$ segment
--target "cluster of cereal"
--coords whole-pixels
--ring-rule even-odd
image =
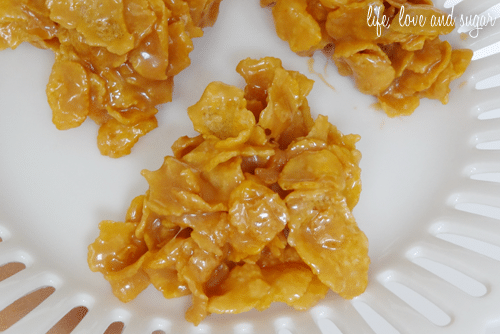
[[[41,48],[47,48],[55,51],[55,61],[47,88],[48,101],[53,112],[53,122],[59,130],[78,127],[88,116],[100,125],[98,136],[98,146],[102,154],[117,157],[129,154],[132,147],[143,135],[158,126],[155,116],[159,104],[172,101],[173,77],[190,64],[189,54],[193,48],[192,38],[203,36],[202,27],[213,24],[217,16],[220,0],[155,0],[71,1],[53,0],[47,1],[27,0],[23,1],[7,0],[0,8],[0,49],[14,48],[23,42],[29,42]]]
[[[363,93],[376,96],[382,109],[390,116],[409,115],[419,106],[420,98],[438,99],[444,104],[448,103],[449,85],[451,81],[461,76],[471,61],[473,51],[462,49],[453,50],[448,42],[439,40],[439,36],[450,33],[455,27],[447,21],[447,14],[434,7],[431,0],[275,0],[261,0],[261,6],[274,5],[272,11],[278,36],[289,43],[291,49],[296,53],[308,55],[333,43],[334,47],[333,59],[341,75],[353,77],[358,88]]]
[[[259,60],[245,59],[238,64],[237,71],[247,80],[245,90],[218,82],[210,83],[199,102],[187,109],[189,116],[200,135],[193,137],[181,137],[172,146],[174,156],[166,156],[160,170],[142,172],[149,184],[149,191],[133,200],[124,222],[103,221],[100,225],[100,235],[89,247],[88,260],[91,270],[102,272],[121,301],[130,301],[151,283],[168,299],[191,293],[193,302],[186,314],[186,319],[197,324],[210,313],[240,313],[254,308],[261,310],[268,308],[272,302],[283,302],[297,309],[306,309],[325,296],[329,288],[344,298],[354,298],[366,289],[369,263],[367,239],[358,227],[351,211],[357,203],[361,188],[359,163],[361,156],[354,144],[360,139],[358,135],[343,135],[323,116],[312,120],[306,97],[312,88],[313,82],[300,73],[284,70],[277,58],[264,58]]]

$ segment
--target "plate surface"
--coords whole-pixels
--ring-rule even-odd
[[[159,127],[140,140],[129,156],[117,159],[101,156],[96,146],[97,126],[88,120],[76,130],[58,131],[53,125],[45,91],[53,60],[53,53],[26,45],[0,52],[0,248],[0,263],[23,262],[27,268],[0,283],[0,309],[40,286],[53,286],[56,292],[5,333],[45,333],[72,308],[83,305],[90,311],[74,331],[80,333],[103,333],[111,322],[120,321],[125,324],[124,333],[149,333],[159,330],[169,333],[329,333],[493,333],[500,320],[500,188],[498,183],[481,181],[500,173],[500,156],[494,143],[500,140],[500,107],[499,88],[476,89],[489,83],[485,79],[500,74],[499,54],[475,60],[463,77],[453,82],[449,105],[425,99],[411,117],[391,118],[372,107],[375,98],[358,93],[351,79],[339,76],[334,65],[319,52],[311,59],[297,56],[276,35],[269,9],[261,9],[257,0],[223,0],[217,24],[205,31],[205,36],[194,41],[195,48],[191,55],[192,65],[175,78],[174,101],[160,107]],[[363,190],[354,214],[359,225],[369,238],[371,263],[369,287],[364,295],[347,302],[332,294],[308,312],[298,312],[277,303],[264,313],[255,311],[233,316],[212,315],[196,328],[183,319],[191,297],[166,300],[154,288],[148,288],[134,301],[123,305],[112,295],[108,284],[101,275],[90,271],[86,263],[87,247],[98,234],[98,223],[102,220],[122,220],[132,198],[147,191],[147,183],[140,173],[142,169],[157,170],[175,139],[183,135],[195,135],[185,109],[196,102],[209,82],[216,81],[243,87],[243,79],[234,71],[238,62],[246,57],[258,58],[266,56],[279,57],[286,69],[299,71],[316,82],[308,98],[313,115],[323,114],[344,133],[356,133],[362,136],[357,148],[363,153],[361,165]],[[479,37],[461,40],[455,31],[448,37],[453,46],[481,50],[500,41],[499,24],[479,31]],[[482,13],[497,2],[485,1],[480,8],[471,7],[470,1],[447,1],[447,12],[453,4],[455,16]],[[443,8],[445,1],[436,1]]]

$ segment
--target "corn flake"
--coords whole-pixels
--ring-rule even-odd
[[[276,30],[279,37],[289,43],[291,50],[301,55],[309,55],[315,51],[333,45],[335,49],[332,58],[342,76],[352,76],[357,87],[361,92],[377,97],[379,106],[391,117],[412,114],[419,105],[421,98],[437,99],[444,104],[448,103],[451,81],[459,77],[464,73],[472,58],[472,51],[464,49],[452,50],[449,44],[439,40],[440,36],[450,33],[454,28],[454,24],[436,23],[434,19],[447,17],[446,13],[436,8],[430,0],[393,0],[389,1],[373,0],[306,0],[298,1],[278,0],[273,3],[261,0],[261,6],[273,6],[272,12]],[[369,20],[370,16],[380,21],[377,15],[385,19],[384,26],[376,26]],[[460,62],[460,66],[448,66],[451,52],[456,62]],[[407,18],[422,18],[420,22],[406,22]]]
[[[91,0],[77,0],[23,1],[6,0],[0,7],[0,49],[15,48],[22,42],[28,42],[40,48],[49,49],[55,53],[55,61],[47,88],[47,100],[53,112],[53,122],[58,130],[78,127],[88,116],[100,126],[97,142],[101,154],[117,158],[130,153],[131,149],[140,138],[156,127],[156,106],[172,101],[173,78],[190,64],[189,54],[193,49],[192,39],[203,35],[202,28],[213,24],[217,17],[220,0]]]
[[[345,298],[354,298],[366,289],[369,262],[367,241],[350,212],[357,202],[361,188],[359,163],[361,156],[354,146],[360,136],[341,134],[324,115],[312,120],[306,97],[312,87],[312,81],[299,73],[285,70],[277,58],[264,58],[259,60],[245,59],[236,67],[247,83],[244,90],[217,82],[209,85],[198,103],[189,108],[189,115],[199,135],[193,138],[181,137],[171,146],[175,156],[166,156],[163,164],[157,171],[142,171],[150,190],[133,199],[124,223],[104,221],[100,226],[100,236],[89,246],[88,261],[92,271],[100,271],[110,283],[114,294],[124,301],[132,299],[150,283],[168,299],[191,294],[192,303],[185,315],[187,320],[197,325],[211,313],[230,314],[245,312],[254,308],[260,311],[266,309],[274,302],[281,302],[301,311],[316,304],[331,289]]]

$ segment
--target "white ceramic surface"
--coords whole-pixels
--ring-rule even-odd
[[[412,116],[392,119],[373,108],[374,98],[359,93],[349,78],[340,77],[332,64],[320,53],[314,56],[314,73],[308,67],[309,59],[296,56],[276,35],[269,10],[260,8],[257,0],[223,0],[217,23],[195,42],[191,66],[175,78],[175,101],[161,107],[158,128],[140,140],[129,156],[117,159],[100,156],[96,144],[97,127],[89,120],[75,130],[57,131],[51,122],[51,111],[46,101],[45,88],[53,61],[52,53],[26,45],[0,52],[0,239],[0,265],[11,262],[23,262],[27,268],[0,283],[0,310],[27,293],[41,286],[52,286],[57,290],[37,308],[5,332],[9,334],[44,333],[74,306],[85,306],[90,310],[73,333],[103,333],[110,323],[121,320],[125,325],[123,334],[148,333],[159,329],[167,333],[308,333],[427,333],[500,333],[500,202],[500,152],[500,90],[498,86],[500,71],[500,54],[491,55],[500,49],[500,19],[495,26],[480,30],[477,38],[460,39],[457,31],[447,36],[455,47],[469,47],[476,51],[475,59],[463,77],[454,82],[449,105],[426,99]],[[114,298],[101,274],[91,272],[86,264],[87,247],[98,234],[98,223],[105,219],[122,220],[131,199],[148,188],[140,173],[142,169],[154,170],[160,167],[164,156],[171,154],[170,146],[178,136],[195,134],[185,109],[197,101],[208,83],[216,80],[243,87],[243,80],[235,71],[236,64],[245,57],[259,58],[264,56],[280,57],[286,69],[300,71],[317,82],[308,98],[313,114],[325,114],[342,132],[361,134],[360,143],[363,190],[360,201],[354,212],[359,225],[369,238],[372,262],[368,291],[350,302],[331,294],[310,311],[300,313],[278,303],[265,312],[253,311],[238,315],[211,315],[197,328],[186,322],[184,316],[190,297],[167,300],[150,287],[134,301],[124,305]],[[435,3],[456,16],[485,13],[500,16],[498,1],[442,0]],[[328,87],[316,73],[321,73],[334,89]]]

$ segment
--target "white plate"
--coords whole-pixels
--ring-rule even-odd
[[[142,138],[129,156],[114,160],[100,155],[96,145],[97,127],[90,120],[74,130],[57,131],[51,122],[51,111],[46,101],[45,88],[53,61],[52,53],[26,45],[0,52],[0,236],[0,266],[12,262],[23,262],[27,268],[0,283],[0,310],[24,295],[42,286],[52,286],[56,291],[34,310],[4,333],[45,333],[72,308],[83,305],[89,311],[76,329],[76,333],[103,333],[110,323],[118,321],[125,325],[124,333],[150,333],[158,329],[168,333],[321,333],[454,333],[498,333],[500,318],[500,184],[479,180],[500,174],[500,155],[494,142],[500,140],[500,119],[482,120],[500,115],[499,87],[478,90],[489,83],[482,80],[500,73],[500,54],[474,61],[463,77],[453,82],[449,105],[426,99],[412,116],[392,119],[371,107],[375,98],[358,93],[350,78],[339,77],[335,67],[320,54],[315,55],[314,71],[325,76],[333,90],[308,68],[308,58],[297,57],[276,35],[269,10],[260,8],[257,0],[223,0],[217,23],[195,42],[191,66],[175,78],[175,101],[162,107],[159,116],[159,128]],[[217,80],[242,87],[244,81],[235,71],[236,64],[245,57],[259,58],[265,56],[280,57],[286,69],[300,71],[316,81],[309,100],[313,115],[324,114],[345,133],[359,133],[362,138],[360,142],[363,189],[360,201],[354,212],[359,225],[369,238],[371,259],[370,282],[366,293],[349,302],[331,294],[310,311],[298,312],[277,303],[266,311],[227,316],[212,315],[196,328],[183,319],[191,297],[166,300],[152,287],[128,304],[121,304],[112,294],[101,274],[91,272],[86,264],[87,247],[98,234],[98,223],[105,219],[122,220],[131,199],[147,190],[147,183],[140,173],[142,169],[154,170],[160,167],[164,156],[171,154],[170,146],[178,136],[195,134],[185,109],[197,101],[208,83]],[[499,51],[500,28],[499,24],[479,31],[479,37],[461,41],[456,31],[448,37],[454,46],[479,50],[492,44],[494,49],[476,52],[476,58]],[[454,16],[480,14],[493,5],[492,15],[499,16],[499,1],[465,2],[448,0],[446,6],[455,5]],[[435,3],[442,8],[445,4],[442,0]]]

